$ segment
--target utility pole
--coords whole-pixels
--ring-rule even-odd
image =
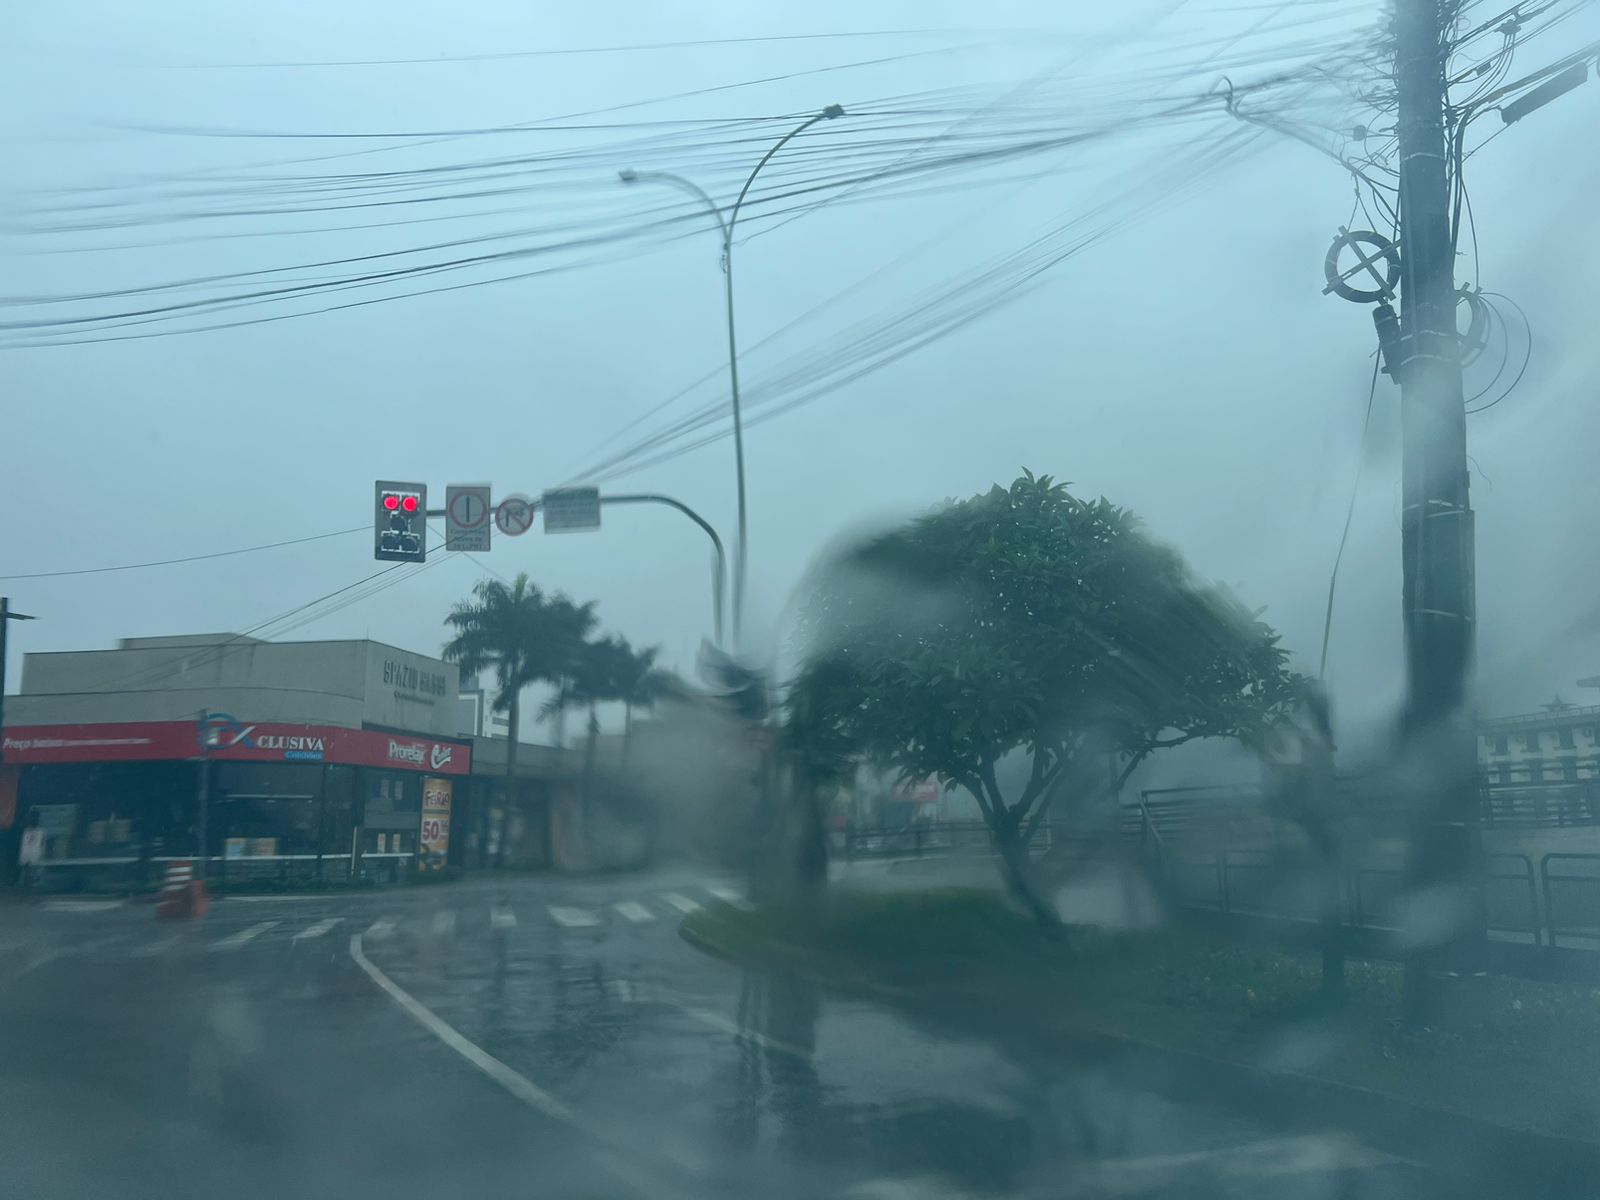
[[[1396,0],[1394,22],[1402,268],[1401,364],[1403,616],[1408,689],[1403,726],[1402,778],[1412,781],[1407,871],[1409,957],[1406,962],[1404,1012],[1409,1025],[1456,1026],[1481,1022],[1487,990],[1485,918],[1475,736],[1467,708],[1467,680],[1475,641],[1474,517],[1469,504],[1463,385],[1456,317],[1445,122],[1449,0]]]
[[[4,760],[3,738],[4,720],[4,700],[7,659],[7,635],[10,620],[33,620],[33,616],[13,611],[10,607],[9,597],[0,597],[0,763]]]

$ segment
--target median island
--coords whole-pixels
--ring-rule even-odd
[[[1136,1053],[1219,1093],[1248,1091],[1253,1107],[1295,1105],[1311,1117],[1330,1112],[1389,1127],[1402,1120],[1454,1133],[1517,1131],[1533,1136],[1528,1152],[1545,1156],[1600,1153],[1600,992],[1588,986],[1495,977],[1490,1022],[1466,1034],[1403,1030],[1397,1018],[1402,971],[1392,963],[1351,962],[1343,1002],[1334,1012],[1319,998],[1319,965],[1314,955],[1235,944],[1188,926],[1125,934],[1078,926],[1055,931],[1011,907],[999,892],[971,889],[877,892],[838,889],[800,905],[747,908],[719,904],[688,915],[680,929],[700,949],[753,966],[795,971],[839,992],[869,995],[919,1021],[991,1041],[1033,1061],[1051,1054]]]

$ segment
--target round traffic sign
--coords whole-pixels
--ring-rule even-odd
[[[462,490],[456,492],[451,496],[447,511],[447,519],[461,530],[475,530],[486,524],[491,514],[486,493],[474,490]]]
[[[514,494],[503,499],[495,509],[495,525],[502,534],[509,536],[518,536],[527,532],[531,527],[534,517],[534,504],[528,497]]]

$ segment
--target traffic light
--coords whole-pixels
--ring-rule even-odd
[[[426,485],[421,483],[376,481],[375,488],[374,558],[381,561],[424,561],[426,554]]]

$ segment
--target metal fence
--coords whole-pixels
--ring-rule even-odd
[[[381,882],[394,883],[414,874],[414,852],[366,852],[353,862],[351,854],[307,854],[234,857],[215,855],[206,858],[206,877],[214,889],[270,885],[290,888],[319,883]],[[48,859],[31,867],[34,889],[44,892],[88,890],[146,892],[161,886],[168,862],[197,860],[188,855],[121,856]]]
[[[1547,853],[1535,862],[1529,855],[1510,853],[1486,854],[1485,899],[1490,937],[1540,946],[1600,951],[1600,853]],[[1300,856],[1279,856],[1270,851],[1219,848],[1210,852],[1176,851],[1163,855],[1159,868],[1170,893],[1183,905],[1234,915],[1313,921],[1319,915],[1315,865]],[[1403,864],[1395,859],[1377,859],[1359,863],[1341,872],[1341,918],[1350,927],[1392,933],[1406,928]]]
[[[1226,797],[1238,807],[1220,814],[1214,809],[1202,817],[1174,803],[1166,814],[1148,803],[1124,815],[1119,839],[1125,849],[1142,851],[1155,864],[1170,896],[1182,905],[1232,915],[1312,922],[1319,916],[1318,874],[1313,857],[1248,802],[1248,792],[1236,788]],[[1495,939],[1535,946],[1600,952],[1600,853],[1554,852],[1535,859],[1519,852],[1486,854],[1485,899],[1490,933]],[[891,828],[854,829],[843,833],[842,857],[849,860],[994,854],[992,836],[984,822],[943,822]],[[1404,862],[1399,853],[1370,853],[1340,871],[1341,920],[1352,928],[1397,934],[1407,927]],[[1069,832],[1046,824],[1041,827],[1031,848],[1036,856],[1055,846],[1069,851],[1077,839]]]
[[[897,828],[878,827],[846,830],[843,836],[842,857],[848,860],[887,858],[915,858],[954,855],[986,855],[995,853],[992,836],[987,825],[983,821],[918,823]],[[1038,855],[1051,848],[1055,840],[1052,826],[1047,821],[1039,827],[1030,845],[1030,851]]]

